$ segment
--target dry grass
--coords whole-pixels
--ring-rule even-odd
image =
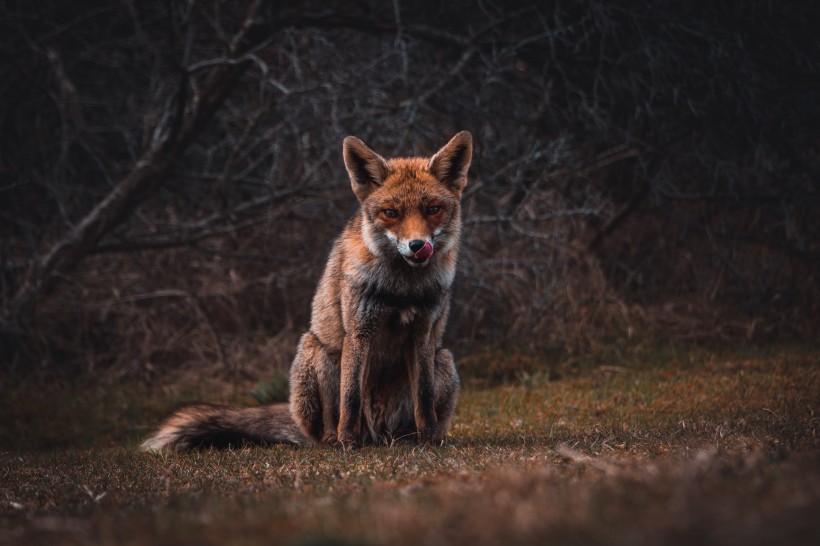
[[[497,544],[559,543],[564,544],[691,544],[813,544],[820,536],[816,515],[820,504],[817,414],[820,386],[817,352],[810,348],[762,352],[648,354],[541,368],[531,361],[526,372],[497,382],[467,380],[450,443],[442,448],[417,447],[367,448],[354,455],[324,448],[295,449],[283,446],[156,456],[137,452],[133,446],[171,402],[140,387],[50,391],[23,386],[5,389],[0,437],[0,544],[53,544],[271,544]],[[242,388],[218,392],[215,387],[170,392],[175,402],[211,395],[226,401],[248,401]]]

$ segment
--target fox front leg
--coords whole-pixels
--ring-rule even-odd
[[[423,342],[417,345],[412,343],[408,346],[405,355],[408,370],[411,380],[411,386],[414,404],[414,418],[420,442],[436,445],[443,444],[444,432],[439,424],[435,409],[435,350],[429,340],[429,335],[424,335],[415,339]]]
[[[337,436],[340,447],[346,450],[354,450],[360,448],[361,430],[362,378],[369,351],[369,340],[359,335],[349,335],[344,338],[341,363],[340,408]]]

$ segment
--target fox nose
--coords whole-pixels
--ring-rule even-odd
[[[422,249],[424,247],[425,241],[421,240],[413,240],[408,243],[409,249],[414,253],[415,253]]]

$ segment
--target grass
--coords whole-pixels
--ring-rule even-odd
[[[516,355],[482,355],[466,360],[469,371],[449,443],[441,448],[412,446],[366,447],[356,454],[318,447],[298,449],[282,446],[155,456],[134,449],[147,430],[175,403],[197,398],[253,404],[243,389],[220,389],[219,382],[203,383],[196,390],[153,393],[142,386],[37,388],[23,383],[4,387],[0,432],[0,543],[17,544],[486,544],[691,544],[814,544],[820,537],[820,459],[817,441],[820,359],[811,347],[761,351],[690,351],[617,355],[549,367]],[[480,362],[494,360],[493,373],[481,376]],[[505,373],[504,358],[527,364]]]

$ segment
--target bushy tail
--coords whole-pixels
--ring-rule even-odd
[[[287,404],[275,404],[261,407],[239,408],[206,404],[198,404],[182,408],[166,419],[157,431],[140,445],[143,450],[156,452],[167,450],[181,451],[199,447],[218,447],[241,446],[246,443],[260,444],[288,443],[297,445],[308,444],[307,440],[291,417]]]

